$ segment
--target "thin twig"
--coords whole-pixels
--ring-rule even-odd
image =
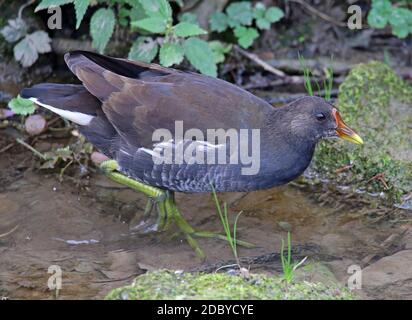
[[[25,147],[31,151],[36,155],[42,159],[45,160],[47,160],[47,157],[28,144],[21,139],[19,138],[16,139],[17,142]]]
[[[9,235],[15,231],[20,226],[18,225],[17,225],[9,231],[5,233],[1,234],[0,233],[0,238],[3,238]]]
[[[22,17],[22,13],[25,8],[29,6],[35,2],[35,0],[29,0],[29,1],[21,6],[18,11],[18,19],[21,19]]]
[[[265,70],[274,74],[280,77],[285,77],[287,76],[284,72],[280,70],[275,68],[263,60],[259,58],[256,54],[248,52],[247,51],[240,48],[239,46],[235,45],[234,48],[236,51],[245,57],[251,60],[260,66]]]
[[[337,26],[342,27],[347,27],[347,24],[343,22],[337,21],[335,18],[331,17],[324,13],[318,10],[309,4],[302,0],[288,0],[291,2],[297,3],[305,7],[307,10],[316,15],[322,19],[331,23]]]
[[[2,153],[8,150],[14,146],[14,143],[11,143],[9,144],[1,149],[0,148],[0,153]]]

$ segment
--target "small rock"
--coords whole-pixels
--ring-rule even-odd
[[[289,223],[285,221],[280,221],[277,223],[279,227],[283,230],[287,232],[290,232],[292,229],[292,225]]]
[[[98,166],[103,162],[107,160],[109,160],[109,158],[103,154],[99,152],[94,151],[91,155],[91,159],[94,164]]]
[[[387,299],[412,299],[411,283],[412,281],[412,269],[410,264],[412,260],[412,250],[402,250],[390,256],[385,257],[367,267],[362,270],[362,287],[368,291],[379,292]]]
[[[12,110],[4,108],[0,108],[0,120],[7,119],[9,117],[13,116],[14,114],[14,112]]]
[[[38,135],[46,130],[47,125],[46,121],[42,115],[31,115],[25,119],[25,129],[28,134],[32,136]]]

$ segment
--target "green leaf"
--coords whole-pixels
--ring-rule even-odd
[[[214,55],[214,60],[216,64],[224,62],[225,58],[225,54],[229,52],[232,48],[232,46],[231,44],[227,44],[217,40],[213,41],[211,41],[209,42],[209,46],[212,50]]]
[[[254,10],[254,14],[253,14],[256,20],[256,24],[259,29],[266,29],[266,30],[270,29],[270,24],[279,21],[284,15],[283,11],[280,9],[276,7],[271,7],[268,9],[261,3],[257,3],[255,6]]]
[[[181,15],[180,14],[179,21],[182,22],[187,22],[191,23],[196,24],[198,23],[197,16],[195,14],[188,12],[186,12]]]
[[[10,100],[8,104],[8,106],[15,114],[20,115],[28,115],[34,113],[35,109],[35,105],[34,104],[31,100],[22,98],[19,94],[17,97]]]
[[[39,5],[35,8],[35,12],[51,7],[55,7],[67,4],[73,2],[73,0],[42,0]]]
[[[129,52],[128,57],[129,59],[134,60],[138,60],[149,63],[155,58],[158,52],[158,44],[150,37],[145,37],[141,36],[143,37],[138,37],[134,43],[133,44]]]
[[[234,27],[236,27],[242,25],[251,25],[253,18],[253,11],[250,2],[243,1],[241,2],[236,2],[232,3],[227,7],[226,11],[229,18],[228,22],[229,26]]]
[[[131,12],[132,11],[123,7],[121,7],[118,12],[118,20],[120,25],[124,27],[126,27],[128,23],[128,19],[126,18],[130,17]]]
[[[132,7],[129,14],[131,22],[132,21],[137,21],[145,18],[146,17],[147,17],[142,6],[138,0],[136,0],[136,2]]]
[[[215,77],[217,76],[217,68],[214,60],[214,56],[213,52],[206,41],[196,38],[189,38],[183,42],[183,46],[185,55],[191,64],[198,70],[202,73],[208,75]]]
[[[146,18],[138,21],[134,21],[130,24],[134,27],[136,27],[152,33],[164,33],[166,29],[167,23],[163,18],[155,17],[151,17],[153,18]]]
[[[183,49],[181,45],[176,43],[165,43],[161,46],[159,55],[160,63],[160,64],[166,67],[168,67],[174,64],[180,64],[182,61],[184,57],[184,53]]]
[[[99,8],[93,15],[90,22],[90,33],[93,41],[92,42],[93,47],[97,49],[99,53],[103,53],[113,33],[115,25],[115,15],[112,9],[108,8]]]
[[[170,5],[168,1],[166,0],[140,0],[140,4],[141,4],[147,16],[151,17],[155,17],[162,18],[165,20],[170,20],[172,17],[172,10]]]
[[[392,6],[389,0],[373,0],[372,3],[372,8],[369,12],[367,19],[369,25],[374,28],[384,28],[387,24],[392,10]]]
[[[258,19],[260,18],[264,18],[265,13],[266,9],[266,7],[263,3],[259,2],[255,5],[253,12],[253,14],[254,18]]]
[[[407,29],[403,27],[405,26],[395,25],[397,26],[392,26],[392,33],[399,38],[402,39],[407,37],[410,31]]]
[[[280,8],[276,7],[270,7],[265,13],[264,18],[271,23],[274,23],[278,21],[284,17],[284,13]]]
[[[241,27],[237,27],[234,31],[236,37],[237,37],[239,45],[245,49],[251,46],[253,42],[259,35],[256,29],[254,28]]]
[[[212,31],[222,32],[226,30],[228,27],[228,19],[227,15],[221,12],[216,12],[211,16],[210,21],[210,27]]]
[[[12,43],[16,42],[27,34],[27,28],[28,30],[26,23],[23,19],[19,18],[15,18],[17,19],[12,19],[8,20],[8,24],[1,29],[0,32],[3,36],[7,42]]]
[[[405,8],[396,8],[394,7],[392,11],[391,15],[389,18],[389,23],[391,24],[392,28],[392,33],[399,38],[406,38],[410,32],[411,34],[412,32],[412,11]]]
[[[88,7],[90,3],[90,0],[74,0],[74,4],[76,16],[76,29],[78,29],[82,21]]]
[[[200,35],[207,34],[207,33],[208,32],[201,28],[196,24],[194,24],[186,22],[181,22],[179,23],[173,27],[174,34],[179,37],[187,37]]]
[[[50,44],[51,40],[46,32],[42,31],[36,31],[33,33],[25,36],[14,48],[14,56],[16,60],[20,62],[23,67],[28,67],[34,64],[34,63],[38,58],[38,53],[43,53],[50,52],[51,48]]]
[[[259,29],[264,30],[262,29],[266,30],[270,29],[270,27],[271,23],[267,20],[264,18],[260,18],[256,19],[256,25]]]

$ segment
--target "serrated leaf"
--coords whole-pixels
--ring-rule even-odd
[[[256,19],[256,25],[259,29],[264,30],[262,29],[266,30],[270,29],[270,27],[271,23],[267,20],[264,18],[260,18]]]
[[[265,19],[271,23],[274,23],[278,21],[284,17],[284,13],[280,8],[276,7],[270,7],[267,11],[266,9],[265,16],[264,14]]]
[[[224,62],[225,58],[225,54],[229,52],[231,50],[232,46],[231,44],[227,44],[217,40],[213,41],[211,41],[208,43],[214,54],[214,60],[216,64]]]
[[[52,49],[50,44],[51,40],[48,34],[44,31],[40,30],[41,31],[36,31],[26,36],[30,41],[35,49],[36,49],[38,53],[46,53],[51,51]]]
[[[196,38],[189,38],[183,42],[183,46],[185,55],[191,64],[198,70],[202,73],[210,76],[217,77],[217,68],[214,60],[214,56],[213,52],[206,41]]]
[[[253,12],[253,14],[254,18],[258,19],[260,18],[264,18],[265,13],[266,9],[266,7],[263,3],[259,2],[255,5]]]
[[[207,33],[208,32],[201,28],[196,24],[191,23],[187,22],[181,22],[179,23],[173,27],[174,34],[179,37],[187,37],[200,35],[207,34]]]
[[[76,29],[78,29],[82,21],[85,14],[90,3],[90,0],[74,0],[74,4],[76,17]]]
[[[137,21],[147,17],[142,6],[138,0],[136,0],[136,2],[132,7],[129,14],[131,22],[132,21]]]
[[[395,25],[400,26],[400,25],[405,26],[406,30],[408,27],[408,25],[412,23],[412,11],[405,8],[393,8],[393,9],[389,18],[389,21],[391,25]]]
[[[159,55],[160,63],[160,64],[166,67],[168,67],[174,64],[180,64],[182,61],[184,57],[184,53],[183,49],[181,45],[176,43],[165,43],[161,46]]]
[[[159,17],[164,19],[165,20],[170,20],[172,17],[172,10],[170,5],[168,1],[166,0],[140,0],[140,4],[141,4],[147,16],[152,17]]]
[[[241,2],[236,2],[232,3],[228,6],[226,10],[227,14],[230,19],[228,21],[229,26],[234,27],[236,27],[242,25],[251,25],[253,18],[253,11],[250,2],[243,1]]]
[[[7,42],[12,43],[16,42],[17,41],[26,35],[27,31],[27,25],[24,20],[20,18],[15,18],[17,19],[12,19],[8,20],[8,24],[1,29],[0,32]]]
[[[182,22],[187,22],[191,23],[196,24],[198,23],[197,16],[195,14],[188,12],[186,12],[181,15],[180,14],[179,21]]]
[[[251,46],[253,42],[259,35],[256,29],[254,28],[241,27],[237,27],[234,31],[236,37],[237,37],[239,45],[245,49]]]
[[[392,26],[392,33],[399,38],[404,38],[408,36],[412,29],[412,11],[405,8],[393,8],[393,10],[389,19],[389,21]]]
[[[156,17],[149,17],[151,18],[147,18],[140,20],[136,21],[132,21],[131,26],[136,27],[152,33],[164,33],[166,29],[167,23],[167,22],[164,18]]]
[[[20,62],[23,67],[28,67],[32,65],[38,58],[38,53],[43,53],[50,52],[51,48],[50,44],[51,40],[46,32],[42,31],[37,31],[33,33],[25,36],[14,48],[14,56],[16,60]]]
[[[371,27],[378,28],[384,28],[388,22],[391,13],[392,7],[392,6],[389,0],[373,0],[372,3],[372,8],[369,12],[367,19],[368,23]]]
[[[211,16],[210,21],[210,27],[212,31],[222,32],[226,30],[228,27],[228,19],[227,15],[221,12],[216,12]]]
[[[51,7],[55,7],[67,4],[73,2],[73,0],[42,0],[39,5],[35,8],[35,12]]]
[[[27,36],[21,40],[16,45],[13,50],[15,60],[20,62],[23,67],[28,67],[34,64],[35,62],[38,58],[38,53],[36,49],[32,46]]]
[[[149,63],[155,58],[158,52],[158,45],[152,38],[148,37],[138,37],[134,43],[133,44],[129,52],[128,57],[129,59],[134,60],[138,60]]]
[[[19,94],[17,97],[10,100],[8,104],[8,106],[15,114],[22,115],[28,115],[34,113],[35,109],[35,105],[34,104],[31,100],[22,98]]]
[[[115,25],[115,15],[112,9],[108,8],[99,8],[93,15],[90,22],[90,32],[92,39],[92,43],[93,47],[97,49],[99,53],[103,53],[113,33]]]
[[[408,29],[401,25],[395,25],[397,26],[392,26],[392,33],[399,38],[402,39],[407,37],[409,33],[409,29]]]

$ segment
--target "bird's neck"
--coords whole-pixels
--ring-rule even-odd
[[[277,176],[279,184],[288,182],[300,175],[309,165],[313,156],[316,145],[316,141],[311,139],[294,135],[291,129],[289,116],[286,108],[274,108],[273,114],[268,120],[262,131],[262,158],[265,159],[262,164],[262,169],[264,174]]]

